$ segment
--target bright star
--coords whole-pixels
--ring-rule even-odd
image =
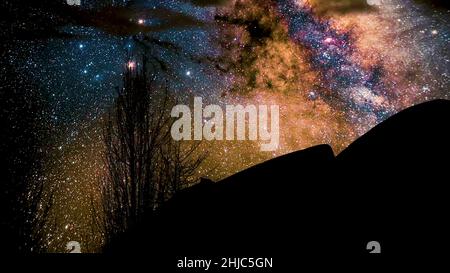
[[[324,40],[325,43],[329,43],[333,42],[333,38],[331,37],[329,37]]]
[[[132,61],[130,61],[127,63],[127,67],[130,69],[134,69],[136,66],[136,62]]]

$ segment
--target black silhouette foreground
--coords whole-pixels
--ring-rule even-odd
[[[216,183],[206,180],[177,194],[137,229],[130,230],[105,249],[105,253],[145,257],[148,265],[165,265],[175,269],[177,258],[190,257],[273,257],[278,265],[294,266],[306,257],[350,257],[367,255],[366,245],[370,241],[378,241],[381,245],[383,255],[438,255],[445,247],[444,236],[448,231],[447,219],[449,208],[447,183],[450,159],[450,101],[437,100],[412,107],[394,116],[377,126],[352,144],[335,158],[330,146],[322,145],[286,155],[255,166]]]

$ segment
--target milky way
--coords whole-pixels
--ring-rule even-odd
[[[99,25],[91,25],[74,21],[63,26],[58,30],[70,36],[16,41],[17,47],[8,49],[7,60],[19,72],[38,84],[43,95],[49,103],[49,111],[44,120],[54,133],[49,142],[43,179],[49,180],[57,193],[52,224],[48,226],[47,247],[49,251],[63,251],[68,240],[79,240],[86,251],[97,251],[101,245],[101,236],[92,224],[91,198],[96,199],[96,184],[103,171],[102,158],[101,121],[106,109],[112,104],[125,67],[131,61],[139,66],[142,52],[151,52],[166,69],[155,69],[152,75],[160,83],[166,83],[178,101],[189,103],[194,96],[203,96],[205,103],[226,104],[278,104],[280,108],[280,149],[270,153],[260,152],[258,143],[247,141],[205,143],[202,149],[210,151],[210,157],[200,169],[198,176],[206,176],[218,180],[263,161],[286,153],[324,143],[330,144],[336,153],[377,124],[399,111],[415,104],[437,98],[449,98],[449,38],[448,27],[449,11],[445,8],[433,8],[420,1],[368,1],[342,1],[342,5],[333,6],[322,1],[281,0],[277,1],[134,1],[128,20],[130,24],[124,33],[111,32],[112,19]],[[164,10],[185,15],[184,20],[171,21],[173,17],[158,16]],[[161,28],[161,19],[173,22]],[[125,16],[123,10],[115,17]]]
[[[351,35],[349,32],[340,33],[333,28],[329,21],[318,19],[314,17],[309,6],[303,6],[295,1],[280,1],[279,6],[282,15],[287,18],[290,37],[297,43],[307,48],[311,51],[311,61],[314,68],[320,70],[323,80],[321,83],[322,87],[333,90],[351,106],[360,111],[366,111],[375,114],[379,120],[384,119],[389,112],[383,106],[375,102],[378,98],[378,93],[383,93],[380,89],[380,79],[382,71],[376,67],[367,71],[349,58],[355,50],[355,45],[352,44]],[[364,100],[357,99],[363,92]]]

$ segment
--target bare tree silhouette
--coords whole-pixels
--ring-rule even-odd
[[[95,212],[100,229],[103,233],[107,242],[122,232],[132,227],[142,220],[143,215],[151,212],[167,199],[194,179],[196,171],[207,155],[198,150],[199,143],[184,144],[173,140],[170,134],[170,128],[173,121],[170,115],[170,106],[175,103],[166,88],[156,89],[148,77],[146,66],[147,61],[144,57],[141,69],[128,66],[123,77],[123,87],[119,89],[116,102],[105,121],[103,138],[105,146],[104,155],[106,174],[100,184],[101,200],[100,213]]]
[[[42,161],[46,156],[46,152],[49,130],[47,119],[48,106],[37,84],[27,79],[12,66],[5,65],[3,71],[5,80],[0,85],[0,122],[3,126],[0,135],[0,163],[4,171],[0,183],[0,206],[2,218],[0,222],[0,230],[3,235],[2,250],[10,255],[15,253],[22,254],[41,251],[43,249],[44,227],[48,219],[48,214],[53,202],[53,196],[51,188],[42,170]],[[7,63],[7,59],[1,56],[0,61],[1,65]]]

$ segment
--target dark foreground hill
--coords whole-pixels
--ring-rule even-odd
[[[161,209],[158,215],[150,218],[137,229],[131,230],[106,249],[107,253],[148,257],[148,264],[157,263],[163,258],[175,266],[177,257],[215,257],[220,256],[243,257],[273,257],[278,265],[295,266],[308,257],[356,257],[369,255],[366,246],[369,241],[378,241],[381,245],[383,255],[427,255],[438,253],[444,249],[444,236],[448,231],[447,219],[449,210],[448,191],[450,160],[450,101],[439,100],[415,106],[392,117],[376,127],[356,141],[336,157],[329,146],[321,145],[274,159],[251,168],[216,183],[205,181],[178,194]]]

